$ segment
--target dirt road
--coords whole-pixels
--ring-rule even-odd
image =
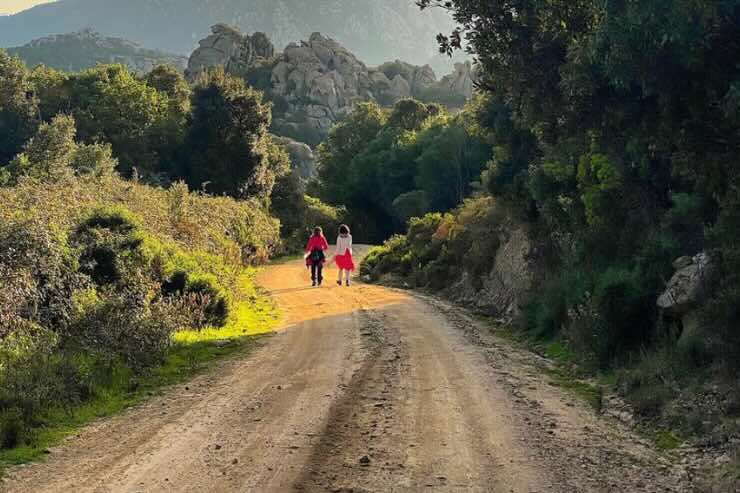
[[[90,426],[52,453],[48,462],[14,470],[0,488],[7,492],[294,491],[361,491],[621,492],[691,491],[686,471],[659,456],[642,440],[613,423],[604,422],[572,396],[555,387],[533,367],[533,355],[513,348],[478,326],[461,311],[440,302],[374,286],[356,284],[349,288],[335,286],[330,268],[325,288],[311,289],[299,261],[267,268],[260,280],[287,313],[284,328],[249,357],[224,363],[221,367],[121,415]]]

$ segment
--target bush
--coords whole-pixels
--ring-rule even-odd
[[[80,250],[80,259],[81,271],[89,275],[95,283],[101,286],[125,282],[125,277],[133,271],[146,267],[147,261],[144,257],[141,247],[144,240],[139,228],[139,219],[125,209],[118,207],[108,207],[95,210],[78,226],[71,238],[73,245]]]
[[[185,293],[195,295],[198,305],[202,305],[206,323],[217,327],[225,324],[229,314],[229,303],[227,294],[219,285],[214,275],[202,275],[198,276],[188,276]]]
[[[74,291],[85,286],[85,279],[77,271],[77,262],[67,244],[63,234],[44,227],[37,222],[23,220],[16,223],[4,223],[0,220],[0,273],[2,277],[0,292],[3,296],[0,302],[0,336],[9,333],[15,324],[21,325],[26,322],[31,322],[62,331],[68,323],[71,315],[71,297]]]
[[[283,253],[290,253],[302,252],[309,237],[312,233],[314,227],[318,226],[322,227],[325,236],[331,244],[338,235],[338,229],[341,224],[349,221],[346,216],[346,210],[342,207],[337,207],[325,204],[321,200],[308,195],[300,194],[297,204],[294,202],[290,208],[284,207],[278,215],[281,219],[282,226],[287,224],[287,228],[283,229]]]
[[[258,262],[276,249],[277,223],[254,201],[239,202],[223,197],[206,197],[188,192],[186,187],[177,184],[171,192],[108,176],[72,177],[62,183],[44,183],[24,179],[16,187],[0,188],[0,234],[0,418],[0,447],[33,443],[35,430],[58,411],[110,392],[126,392],[135,386],[139,377],[163,361],[172,345],[174,330],[223,325],[230,313],[230,292],[243,292],[245,278],[241,262]]]
[[[136,370],[142,370],[161,363],[170,345],[170,334],[183,326],[183,314],[173,310],[174,306],[161,301],[151,299],[151,293],[155,292],[153,283],[147,279],[139,278],[120,291],[108,294],[104,299],[92,298],[89,303],[82,305],[81,311],[72,326],[71,338],[64,342],[66,346],[98,357],[112,364],[120,359],[128,366]]]

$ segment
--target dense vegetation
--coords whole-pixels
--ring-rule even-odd
[[[369,274],[401,273],[417,285],[433,287],[458,279],[464,272],[480,278],[490,271],[497,246],[495,238],[503,217],[525,225],[548,267],[547,281],[536,288],[521,322],[534,337],[563,341],[585,368],[610,373],[619,368],[618,387],[643,415],[660,417],[665,424],[692,432],[714,432],[720,441],[738,432],[725,420],[737,413],[738,390],[734,385],[740,353],[738,322],[740,299],[738,156],[740,149],[740,59],[740,1],[702,2],[688,0],[616,2],[503,0],[498,2],[421,0],[421,7],[439,6],[450,9],[462,28],[448,36],[440,36],[442,51],[453,51],[465,40],[479,62],[482,97],[475,111],[475,121],[494,150],[480,180],[485,194],[448,215],[433,214],[411,221],[407,236],[395,238],[371,255],[364,267]],[[686,335],[680,319],[659,311],[655,301],[674,271],[672,263],[677,257],[706,251],[718,266],[720,277],[711,300],[698,308],[699,330]],[[719,405],[706,407],[714,384],[722,388]]]
[[[436,104],[426,104],[409,99],[399,101],[391,110],[386,110],[374,103],[363,103],[345,120],[332,129],[328,138],[318,149],[318,181],[313,185],[319,198],[330,203],[343,204],[356,233],[365,241],[378,242],[392,234],[402,231],[408,219],[432,211],[446,211],[453,208],[472,191],[492,151],[476,123],[472,118],[474,103],[465,111],[453,116]]]
[[[134,401],[140,388],[174,380],[225,349],[208,341],[239,340],[270,328],[272,308],[253,287],[251,267],[295,244],[308,226],[302,222],[337,219],[340,211],[304,195],[285,151],[267,133],[272,113],[258,92],[219,70],[204,75],[191,87],[176,69],[162,66],[138,77],[119,65],[102,65],[80,72],[60,72],[42,66],[29,70],[19,60],[0,51],[0,225],[0,463],[39,454],[62,423],[75,423]],[[282,225],[272,214],[286,219]],[[289,240],[281,242],[281,231]]]

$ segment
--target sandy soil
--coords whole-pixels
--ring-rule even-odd
[[[616,424],[600,418],[570,394],[554,386],[538,369],[537,356],[514,348],[474,322],[463,311],[434,299],[357,283],[349,288],[336,286],[332,268],[323,288],[310,288],[301,261],[266,268],[260,281],[286,312],[284,327],[248,357],[226,362],[213,371],[111,419],[99,421],[53,451],[46,462],[12,470],[0,487],[6,492],[103,492],[362,491],[625,492],[693,491],[689,472],[652,451],[648,443]]]

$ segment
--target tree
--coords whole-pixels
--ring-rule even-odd
[[[184,113],[188,111],[190,106],[190,99],[191,91],[189,86],[183,75],[179,70],[172,66],[166,65],[158,65],[149,72],[146,77],[146,81],[147,85],[166,95],[169,99],[170,104],[178,113]]]
[[[347,202],[347,190],[349,175],[347,167],[351,160],[364,149],[366,145],[374,139],[386,123],[387,117],[384,111],[375,103],[360,103],[355,110],[343,121],[339,123],[332,128],[326,141],[318,147],[317,157],[318,161],[319,192],[320,198],[329,202],[342,204]]]
[[[168,97],[132,74],[123,65],[101,65],[78,73],[64,74],[47,70],[36,71],[34,77],[39,93],[44,96],[43,117],[48,120],[58,113],[68,113],[75,117],[79,139],[87,143],[105,142],[110,143],[114,154],[120,163],[119,169],[123,175],[130,175],[135,167],[142,176],[160,171],[161,128],[166,127],[169,114]]]
[[[43,65],[39,65],[32,70],[30,74],[30,80],[33,87],[34,93],[38,101],[40,119],[48,122],[55,116],[61,112],[70,111],[69,98],[69,89],[68,82],[72,74],[70,74],[47,67]]]
[[[263,102],[262,94],[246,86],[243,80],[230,76],[220,69],[202,75],[193,91],[192,110],[187,136],[188,157],[182,174],[191,187],[204,189],[215,194],[225,194],[239,198],[254,197],[266,199],[270,196],[277,177],[288,171],[289,159],[285,151],[275,144],[267,132],[271,122],[270,104]]]
[[[162,96],[166,98],[167,113],[166,117],[157,119],[148,136],[149,147],[158,157],[158,171],[170,179],[178,179],[183,177],[178,176],[178,161],[184,159],[182,153],[187,127],[187,121],[191,107],[191,90],[182,73],[172,66],[159,65],[146,75],[146,82],[149,87],[153,88]]]
[[[14,185],[20,178],[25,177],[45,181],[58,181],[73,175],[94,175],[99,176],[112,173],[117,163],[112,157],[110,146],[97,144],[81,145],[75,142],[76,131],[74,118],[68,115],[58,115],[49,123],[42,123],[35,136],[26,143],[22,152],[15,157],[7,167],[1,181]]]
[[[432,210],[446,211],[455,207],[472,192],[473,187],[490,156],[490,148],[480,130],[474,126],[473,111],[467,107],[459,117],[453,118],[437,105],[426,105],[410,98],[398,102],[388,114],[373,103],[360,105],[354,113],[331,130],[328,140],[318,148],[320,197],[327,202],[346,206],[355,230],[361,232],[367,241],[380,241],[404,229],[408,218]]]
[[[456,207],[472,193],[474,181],[478,181],[491,153],[491,148],[469,129],[464,122],[464,114],[450,121],[441,121],[427,131],[420,135],[418,145],[421,153],[417,159],[418,172],[416,182],[419,189],[424,191],[429,199],[431,210],[446,211]]]
[[[440,114],[443,110],[439,105],[433,104],[425,104],[414,99],[402,99],[396,103],[388,119],[388,124],[395,127],[406,130],[418,130],[431,117]]]
[[[10,56],[4,50],[0,49],[0,166],[4,165],[18,153],[23,145],[34,133],[38,125],[38,103],[34,94],[28,71],[20,59]]]

